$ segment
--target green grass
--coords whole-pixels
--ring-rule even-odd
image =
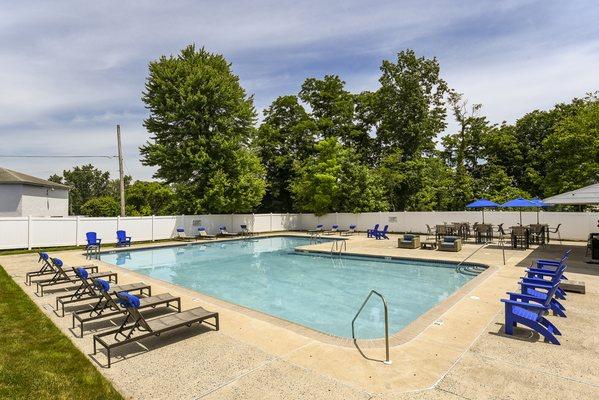
[[[122,399],[122,397],[91,363],[88,357],[78,350],[71,342],[37,307],[0,265],[0,399]]]

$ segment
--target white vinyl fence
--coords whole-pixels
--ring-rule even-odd
[[[210,215],[155,216],[145,217],[113,217],[103,218],[81,217],[50,218],[40,217],[16,217],[0,218],[0,249],[64,246],[85,244],[85,232],[95,231],[104,243],[116,243],[116,231],[122,229],[136,241],[147,241],[167,239],[177,236],[177,227],[184,227],[187,236],[197,234],[199,226],[205,226],[209,233],[217,233],[219,226],[224,225],[232,232],[240,231],[240,224],[245,224],[252,232],[271,232],[314,229],[317,224],[323,224],[327,228],[336,223],[344,230],[351,224],[356,224],[358,230],[363,231],[377,224],[388,225],[391,232],[404,232],[425,233],[427,224],[431,226],[448,222],[481,222],[481,211],[460,211],[458,212],[380,212],[355,214],[347,213],[335,213],[318,216],[311,214],[244,214]],[[561,223],[560,231],[562,239],[586,240],[589,233],[598,231],[599,212],[539,212],[539,221],[554,228]],[[505,228],[515,225],[519,222],[520,212],[492,211],[485,211],[485,222],[495,224],[504,223]],[[522,224],[537,223],[537,212],[522,212]]]

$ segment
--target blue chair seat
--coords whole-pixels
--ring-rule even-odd
[[[513,306],[512,309],[513,314],[517,315],[528,320],[535,321],[537,321],[538,317],[538,313],[527,310],[519,306]]]

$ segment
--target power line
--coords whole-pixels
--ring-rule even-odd
[[[0,158],[106,158],[110,159],[114,158],[118,158],[118,156],[104,155],[0,155]]]

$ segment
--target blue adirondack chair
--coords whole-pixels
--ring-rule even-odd
[[[367,232],[367,237],[374,237],[376,231],[377,232],[378,232],[379,224],[375,224],[374,228],[372,229],[368,229]]]
[[[567,266],[565,264],[557,270],[553,272],[549,272],[545,270],[535,269],[528,269],[525,271],[527,275],[526,278],[531,279],[535,279],[539,281],[539,283],[546,284],[558,283],[565,279],[563,274]],[[555,294],[557,298],[562,300],[566,300],[566,292],[562,288],[558,287]]]
[[[505,333],[512,336],[514,328],[519,324],[526,326],[543,336],[548,341],[559,346],[560,343],[556,336],[562,333],[548,320],[543,315],[550,310],[550,302],[557,288],[557,284],[552,287],[547,294],[547,299],[543,302],[533,296],[517,293],[512,293],[508,292],[509,299],[500,299],[505,305]]]
[[[117,245],[118,247],[123,246],[130,246],[131,244],[131,238],[130,236],[126,236],[126,232],[123,230],[119,230],[116,232],[117,238]]]
[[[89,249],[93,247],[97,247],[99,250],[101,246],[101,239],[97,238],[97,233],[95,232],[87,232],[86,234],[86,238],[87,242],[86,249]]]
[[[549,306],[555,315],[566,318],[565,310],[566,311],[565,307],[556,299],[559,288],[560,278],[565,269],[565,265],[549,280],[539,278],[534,275],[527,277],[523,277],[519,283],[521,286],[521,293],[527,295],[532,296],[543,302],[547,300],[549,293],[556,285],[557,287],[554,292],[554,296],[550,299]]]
[[[384,239],[389,240],[389,237],[387,236],[388,230],[388,225],[385,225],[382,231],[378,231],[374,232],[374,235],[377,240]]]
[[[531,265],[530,269],[536,269],[541,270],[545,272],[554,272],[561,266],[567,264],[568,259],[572,249],[567,249],[560,260],[538,259]],[[567,280],[568,278],[562,274],[562,280]]]

